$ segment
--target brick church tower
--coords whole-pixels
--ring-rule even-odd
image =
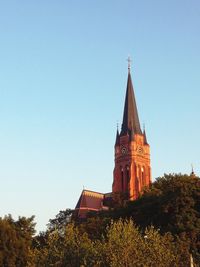
[[[113,193],[122,193],[126,195],[128,199],[133,200],[137,198],[144,187],[149,186],[151,182],[150,152],[150,147],[147,141],[145,130],[143,131],[141,130],[135,97],[132,82],[130,71],[130,61],[129,59],[128,72],[128,76],[127,85],[124,108],[122,127],[120,133],[117,128],[115,147],[115,162],[113,183],[112,190]]]

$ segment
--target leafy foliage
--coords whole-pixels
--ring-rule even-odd
[[[169,174],[159,178],[136,200],[130,202],[124,201],[124,196],[116,195],[113,201],[113,206],[107,211],[96,213],[89,213],[87,219],[83,221],[76,220],[73,211],[68,209],[64,211],[60,211],[56,217],[50,220],[48,226],[47,230],[34,237],[35,229],[34,217],[26,218],[21,216],[15,222],[11,215],[0,218],[0,266],[5,267],[77,267],[83,266],[104,267],[110,267],[121,266],[130,267],[134,266],[147,267],[153,266],[166,267],[182,267],[189,266],[191,255],[194,257],[195,266],[200,266],[200,180],[198,177],[178,174]]]
[[[34,227],[35,229],[35,223],[33,222],[34,216],[27,218],[23,217],[19,217],[17,221],[14,221],[11,215],[0,218],[0,266],[7,267],[12,267],[31,266],[33,259],[33,254],[31,250],[32,238],[35,232]]]
[[[153,228],[154,227],[147,228],[143,235],[139,230],[139,228],[134,225],[133,221],[126,221],[119,220],[111,225],[108,229],[107,236],[107,240],[105,243],[105,252],[107,256],[108,262],[108,266],[146,266],[158,266],[162,267],[173,266],[178,266],[176,261],[177,259],[174,245],[172,236],[168,234],[163,236],[160,235],[158,231]]]
[[[155,266],[155,264],[162,267],[173,266],[178,266],[175,246],[173,242],[173,238],[169,235],[161,236],[158,231],[152,227],[146,230],[144,234],[142,234],[132,221],[124,221],[120,220],[117,222],[111,222],[111,226],[107,227],[105,235],[103,236],[101,240],[91,240],[86,233],[80,233],[79,228],[72,223],[65,228],[65,232],[61,234],[57,231],[49,234],[48,239],[47,246],[37,254],[38,260],[36,262],[37,266],[57,266],[61,267],[88,266],[114,267],[117,266],[127,267],[138,266]],[[148,257],[144,257],[145,254]]]
[[[107,213],[103,212],[100,216],[105,217],[109,217],[115,220],[122,218],[132,218],[136,224],[144,230],[148,226],[152,225],[157,229],[159,229],[162,234],[170,232],[174,237],[178,245],[180,255],[182,255],[182,259],[187,263],[191,252],[194,257],[196,262],[200,262],[200,180],[198,177],[178,174],[172,174],[166,175],[159,178],[153,183],[149,189],[145,189],[144,193],[136,200],[127,203],[125,207],[121,207],[115,208]]]
[[[76,266],[93,266],[93,243],[88,237],[86,233],[82,234],[81,235],[77,227],[75,227],[73,223],[70,223],[65,229],[62,233],[57,230],[49,233],[47,240],[46,246],[39,250],[36,249],[35,253],[36,257],[36,266],[40,267],[45,266],[73,267]]]
[[[48,225],[48,230],[51,231],[58,230],[62,230],[62,228],[66,226],[71,220],[73,214],[73,210],[69,209],[65,209],[67,210],[62,210],[58,213],[54,219],[50,219],[48,224],[47,227]]]
[[[152,184],[151,188],[144,193],[144,195],[134,202],[130,203],[127,207],[127,211],[137,224],[145,228],[146,226],[151,224],[160,229],[161,233],[171,232],[184,247],[188,247],[189,249],[188,253],[193,253],[195,256],[197,261],[200,261],[200,179],[197,177],[178,174],[173,175],[165,175]]]

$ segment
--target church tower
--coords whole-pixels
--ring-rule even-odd
[[[124,108],[122,127],[120,133],[117,128],[115,147],[115,159],[114,176],[112,190],[113,193],[122,193],[126,195],[128,199],[133,200],[137,198],[144,187],[148,187],[151,182],[150,152],[150,147],[147,141],[145,130],[141,130],[137,108],[136,103],[132,81],[130,71],[130,58],[128,61],[128,76],[126,92]]]

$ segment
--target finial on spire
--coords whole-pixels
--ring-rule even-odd
[[[192,177],[196,177],[193,166],[193,164],[191,164],[192,172],[191,170],[190,176]]]
[[[193,165],[192,163],[191,165],[191,170],[192,168],[191,175],[194,176],[195,176]]]
[[[128,71],[130,74],[131,63],[132,61],[129,55],[127,60],[128,62]]]

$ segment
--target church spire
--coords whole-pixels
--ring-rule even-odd
[[[143,131],[144,140],[144,144],[148,144],[146,134],[145,125]]]
[[[120,141],[120,139],[118,127],[118,122],[117,124],[117,128],[116,137],[115,146],[118,145],[119,145]]]
[[[144,188],[149,186],[151,182],[150,150],[150,146],[147,142],[146,132],[141,130],[133,87],[131,78],[130,63],[130,57],[128,60],[128,76],[126,92],[122,125],[120,134],[117,129],[115,144],[115,165],[113,173],[113,180],[112,193],[119,193],[127,197],[127,200],[132,200],[137,199],[142,192]]]
[[[131,134],[141,134],[142,136],[142,131],[141,131],[139,119],[138,114],[135,97],[133,88],[131,76],[130,71],[130,57],[128,60],[128,76],[126,93],[124,109],[123,117],[123,121],[120,135]]]

